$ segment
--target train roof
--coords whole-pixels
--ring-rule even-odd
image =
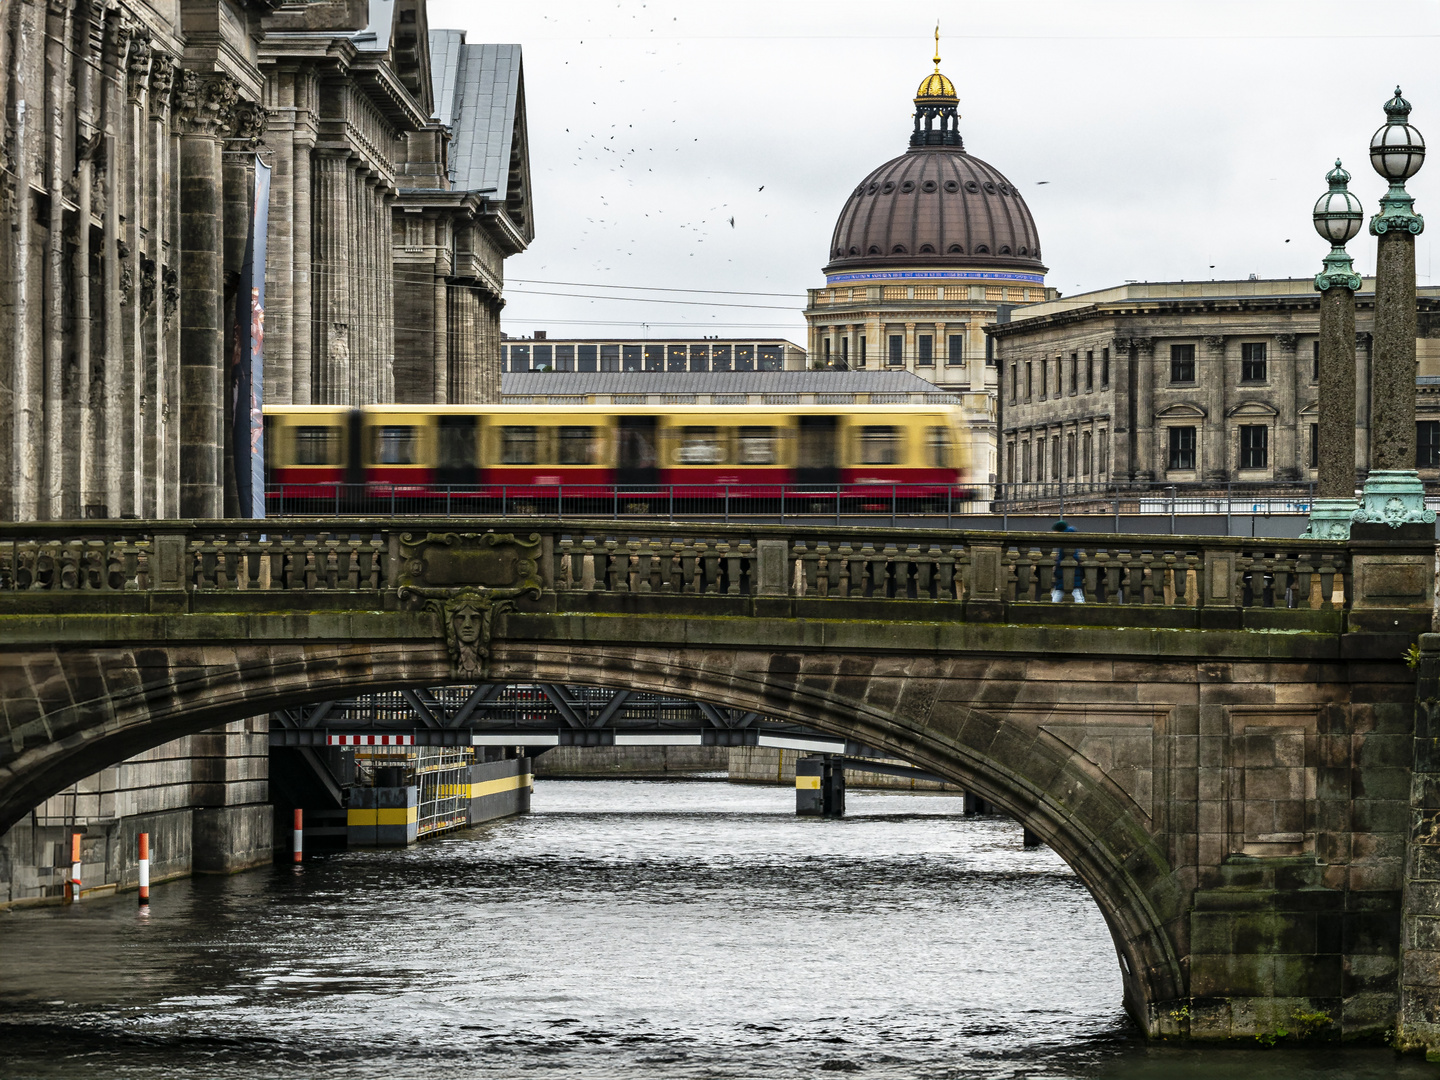
[[[353,410],[366,414],[509,415],[555,414],[582,415],[733,416],[787,414],[813,415],[948,414],[960,415],[963,410],[955,404],[928,404],[897,403],[887,404],[699,405],[568,405],[548,404],[440,405],[406,404],[370,405]],[[321,415],[345,414],[352,411],[352,407],[336,405],[282,405],[268,404],[263,407],[266,414]]]

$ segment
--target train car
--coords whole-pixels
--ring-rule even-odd
[[[753,407],[699,406],[463,406],[383,405],[355,411],[337,407],[267,406],[266,412],[269,485],[291,499],[325,498],[334,485],[363,486],[367,495],[406,499],[445,497],[488,499],[523,488],[575,498],[663,491],[678,498],[773,498],[784,489],[807,488],[817,497],[863,496],[878,485],[900,485],[908,498],[968,495],[968,435],[958,408],[896,405]]]

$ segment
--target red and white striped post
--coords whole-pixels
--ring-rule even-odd
[[[303,847],[303,810],[297,807],[294,811],[293,826],[293,839],[292,844],[293,862],[297,864],[302,863]]]
[[[149,832],[140,832],[139,837],[139,855],[138,868],[139,906],[144,907],[149,906],[149,871],[150,867],[149,846]]]
[[[68,885],[70,895],[69,902],[74,903],[79,901],[81,890],[81,851],[82,835],[77,832],[71,834],[71,870]]]

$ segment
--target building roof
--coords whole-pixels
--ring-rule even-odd
[[[454,190],[478,191],[491,190],[504,199],[511,180],[512,148],[521,109],[521,47],[517,44],[466,44],[463,30],[431,30],[430,43],[436,119],[451,128],[450,179]]]
[[[934,384],[907,371],[823,371],[659,372],[503,372],[501,394],[510,395],[675,394],[947,393]]]

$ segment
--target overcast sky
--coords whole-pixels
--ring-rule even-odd
[[[536,237],[528,252],[506,261],[506,333],[560,336],[780,335],[804,344],[804,289],[819,286],[836,217],[860,178],[907,147],[915,88],[931,68],[933,24],[940,20],[942,69],[957,85],[966,151],[996,166],[1023,193],[1037,222],[1050,285],[1067,294],[1138,280],[1312,276],[1326,250],[1309,216],[1336,155],[1343,159],[1368,215],[1385,189],[1365,153],[1397,81],[1414,107],[1411,120],[1440,147],[1440,5],[1430,0],[1329,3],[1322,0],[1031,0],[981,3],[824,0],[552,0],[530,4],[430,0],[430,26],[465,28],[468,42],[517,42],[523,45]],[[1440,222],[1439,159],[1409,182],[1417,210],[1435,222],[1417,241],[1419,281],[1440,281],[1431,253]],[[1373,271],[1375,242],[1364,231],[1349,247],[1361,272]],[[627,294],[641,300],[584,299],[543,293]],[[661,289],[782,294],[709,296]]]

